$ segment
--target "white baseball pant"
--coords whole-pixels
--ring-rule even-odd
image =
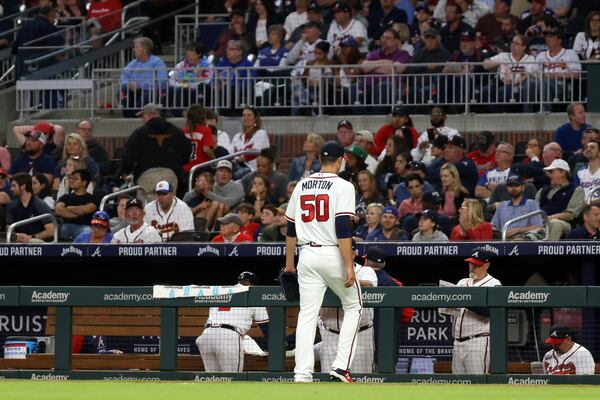
[[[206,372],[242,372],[244,364],[244,353],[242,341],[242,336],[237,332],[223,328],[205,328],[201,336],[196,339],[196,343],[202,358]]]
[[[374,327],[370,327],[358,332],[355,354],[351,367],[352,372],[357,373],[372,373],[374,362]],[[339,335],[325,328],[325,326],[320,326],[320,331],[322,342],[320,352],[320,360],[321,372],[328,373],[331,369],[337,352],[338,340]]]
[[[460,342],[456,340],[454,342],[452,365],[452,374],[487,374],[489,370],[490,346],[490,336],[481,336]]]

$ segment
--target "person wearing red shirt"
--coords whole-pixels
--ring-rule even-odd
[[[100,24],[102,33],[106,33],[121,28],[121,15],[122,5],[121,0],[94,0],[89,4],[88,15],[88,19],[95,18]]]
[[[381,153],[384,150],[387,139],[393,135],[397,135],[403,138],[410,149],[414,148],[417,143],[419,135],[417,131],[414,127],[411,119],[406,109],[401,106],[395,106],[392,112],[392,116],[391,123],[382,126],[378,130],[374,139],[374,144],[369,150],[370,154],[377,158]]]
[[[192,167],[210,160],[214,158],[213,148],[215,147],[213,136],[212,128],[206,124],[206,113],[204,107],[198,104],[194,104],[188,108],[186,124],[183,130],[184,134],[192,142],[192,151],[189,162],[183,166],[186,173],[188,173]]]
[[[467,157],[473,160],[477,168],[478,173],[478,177],[481,177],[485,171],[493,169],[496,165],[495,153],[496,149],[495,139],[492,133],[488,131],[482,131],[478,136],[477,149],[467,154]]]
[[[493,230],[492,225],[484,220],[481,204],[478,199],[465,199],[462,204],[459,210],[459,224],[453,228],[450,237],[450,241],[457,241],[472,240],[483,241],[492,240],[493,236]]]
[[[238,206],[237,211],[238,215],[242,221],[243,224],[239,231],[253,238],[260,225],[252,220],[255,218],[256,212],[255,208],[249,203],[242,203]]]
[[[240,231],[243,223],[240,217],[237,214],[229,213],[223,217],[216,219],[221,224],[220,233],[210,241],[214,243],[230,243],[253,242],[253,238],[247,234]]]

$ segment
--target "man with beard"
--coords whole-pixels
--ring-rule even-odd
[[[598,141],[590,141],[584,146],[583,155],[589,163],[585,168],[578,170],[574,179],[574,183],[577,185],[582,186],[585,192],[585,198],[587,202],[600,199],[600,192],[596,191],[593,195],[593,199],[589,197],[593,190],[600,186],[600,145]]]
[[[129,225],[119,231],[113,236],[112,243],[122,244],[123,243],[161,243],[162,239],[158,231],[148,224],[144,222],[144,210],[142,202],[135,198],[128,201],[125,213]]]
[[[411,155],[414,161],[433,160],[431,156],[431,144],[438,135],[442,135],[450,138],[454,136],[460,136],[460,133],[456,129],[446,126],[446,121],[447,115],[444,109],[439,106],[431,108],[430,117],[430,122],[432,127],[425,130],[419,137],[417,143],[417,147],[411,150]]]
[[[566,326],[551,326],[549,336],[544,342],[551,345],[554,348],[545,354],[543,361],[543,366],[546,373],[550,375],[593,375],[595,371],[595,363],[592,354],[583,346],[573,341],[571,330]]]
[[[539,210],[538,203],[533,200],[524,198],[523,193],[524,184],[522,178],[518,175],[512,174],[507,178],[506,185],[510,199],[499,203],[493,216],[492,223],[494,230],[501,231],[508,220]],[[541,215],[538,214],[525,220],[522,220],[511,225],[507,232],[507,238],[513,240],[520,240],[529,238],[531,233],[535,236],[543,227],[543,221]]]
[[[51,126],[48,124],[37,124],[33,130],[25,135],[26,139],[24,146],[24,153],[20,158],[13,162],[9,171],[9,175],[13,175],[20,172],[24,172],[31,176],[43,172],[52,183],[54,171],[56,170],[56,165],[50,157],[42,151],[49,138],[51,133]]]
[[[366,241],[390,241],[409,240],[408,234],[403,230],[397,226],[398,220],[398,210],[392,206],[388,206],[384,208],[381,220],[382,228],[373,231],[367,236]]]

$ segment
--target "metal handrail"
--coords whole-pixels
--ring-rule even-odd
[[[58,225],[56,217],[50,213],[43,214],[13,223],[8,227],[6,235],[6,242],[11,244],[11,237],[13,232],[15,228],[35,222],[42,220],[49,219],[53,221],[54,227],[54,236],[52,243],[58,242]]]
[[[230,154],[217,158],[195,165],[190,169],[189,174],[190,179],[188,185],[188,191],[192,190],[194,183],[191,178],[196,170],[202,167],[210,166],[217,163],[222,160],[228,160],[239,156],[248,155],[259,155],[261,150],[252,149],[248,149],[250,150],[246,150]]]
[[[122,29],[126,29],[131,27],[132,25],[137,24],[142,24],[150,20],[150,17],[141,16],[139,17],[133,17],[128,20],[122,25]],[[107,46],[117,41],[117,39],[122,39],[122,34],[121,29],[116,33],[106,42],[104,46]]]
[[[12,20],[22,15],[31,13],[32,12],[42,7],[40,6],[36,6],[34,7],[28,8],[13,14],[8,15],[1,18],[0,17],[0,22],[8,19]]]
[[[15,65],[14,64],[1,76],[0,77],[0,82],[3,82],[7,76],[11,74],[15,69]]]
[[[523,220],[528,219],[537,215],[542,215],[544,222],[545,238],[542,240],[549,240],[549,235],[550,231],[549,226],[549,220],[547,214],[542,210],[537,210],[531,212],[509,220],[505,223],[502,229],[502,241],[506,241],[507,232],[509,226],[515,223]]]
[[[587,203],[590,204],[592,202],[593,196],[595,193],[600,192],[600,186],[593,188],[590,192],[587,199]]]
[[[100,203],[99,208],[100,211],[104,211],[105,206],[108,200],[119,197],[120,195],[141,190],[147,195],[147,192],[144,187],[137,185],[139,186],[135,186],[120,190],[106,195],[102,198]],[[145,202],[147,201],[147,197],[144,201]]]

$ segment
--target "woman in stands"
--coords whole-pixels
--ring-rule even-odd
[[[482,207],[480,201],[476,199],[465,199],[462,204],[459,211],[459,224],[452,229],[450,240],[455,241],[474,240],[483,241],[492,240],[493,236],[493,230],[492,225],[484,220]]]
[[[589,60],[600,61],[600,11],[592,11],[587,17],[585,23],[585,31],[578,33],[575,38],[573,46],[573,50],[577,53],[581,60]]]
[[[362,170],[357,175],[357,181],[356,185],[357,187],[355,204],[356,214],[359,224],[363,224],[365,221],[365,216],[367,205],[374,203],[385,203],[385,199],[378,190],[375,176],[367,170]]]
[[[538,161],[543,163],[543,159],[542,156],[544,144],[540,139],[536,138],[532,138],[528,141],[525,153],[527,157],[523,161],[523,163],[528,163],[532,161]]]
[[[244,202],[248,203],[253,205],[256,212],[256,216],[259,217],[261,216],[261,211],[265,205],[270,204],[270,183],[268,177],[260,173],[255,175],[253,180],[251,189],[250,194],[245,197]]]
[[[83,161],[83,167],[77,167],[87,169],[90,173],[93,179],[94,183],[97,183],[99,176],[99,166],[93,158],[89,156],[85,140],[78,133],[71,133],[66,136],[64,143],[62,158],[58,163],[57,169],[54,175],[53,189],[56,190],[59,188],[61,181],[65,176],[65,172],[66,164],[69,158]]]
[[[169,91],[168,95],[171,107],[178,107],[171,111],[174,117],[182,117],[182,108],[186,108],[192,104],[203,102],[206,104],[204,85],[208,82],[211,72],[211,64],[208,58],[205,54],[204,47],[201,43],[192,42],[185,45],[185,58],[175,65],[174,69],[169,74]]]
[[[459,210],[464,200],[468,194],[468,190],[462,185],[458,170],[452,163],[445,163],[440,170],[440,176],[442,187],[442,206],[440,211],[441,215],[445,215],[451,219],[457,218]]]
[[[269,137],[266,131],[262,127],[262,123],[260,114],[257,109],[250,107],[245,107],[242,113],[242,132],[237,133],[231,141],[231,149],[235,153],[251,149],[258,151],[270,147]],[[252,171],[256,171],[257,163],[257,155],[243,155],[238,157],[234,160],[238,163],[238,167],[235,172],[235,179],[239,179],[248,172]]]
[[[381,218],[383,211],[383,205],[378,203],[372,203],[367,206],[365,214],[365,223],[356,228],[353,233],[353,240],[359,242],[364,241],[369,234],[375,230],[381,228]]]
[[[280,23],[279,18],[276,12],[275,5],[273,0],[255,0],[254,5],[249,14],[247,25],[247,30],[251,44],[260,50],[262,46],[268,44],[268,27],[275,25]]]
[[[62,178],[55,178],[54,181],[53,190],[57,190],[57,199],[60,199],[64,194],[68,194],[71,190],[69,187],[69,177],[73,171],[86,168],[85,164],[82,158],[77,156],[72,156],[67,159],[66,165],[63,170]],[[89,182],[87,189],[87,193],[93,194],[94,190],[94,186],[93,182]]]
[[[315,133],[309,133],[304,141],[303,148],[304,155],[293,159],[290,168],[288,176],[288,181],[298,181],[320,170],[319,152],[321,147],[324,143],[324,139],[319,135]]]
[[[410,150],[404,138],[395,135],[390,137],[386,141],[385,148],[382,154],[385,154],[377,167],[375,174],[379,189],[381,193],[387,193],[387,183],[391,176],[396,173],[395,165],[395,161],[398,154],[409,152]]]
[[[42,173],[32,176],[32,189],[34,194],[41,199],[53,210],[55,205],[55,201],[52,195],[52,187],[45,174]]]

